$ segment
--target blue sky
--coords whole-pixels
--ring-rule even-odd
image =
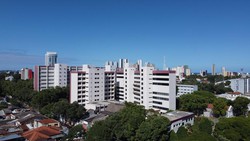
[[[34,65],[43,65],[45,51],[53,51],[58,52],[59,62],[71,65],[76,65],[89,64],[102,67],[106,60],[116,61],[120,58],[128,58],[130,62],[134,62],[138,59],[154,63],[158,68],[162,68],[164,55],[166,58],[166,64],[170,67],[187,64],[193,71],[197,72],[202,69],[206,69],[210,72],[212,64],[216,64],[217,71],[220,71],[222,66],[225,66],[227,70],[238,71],[242,68],[246,71],[250,72],[249,58],[250,46],[250,0],[244,0],[170,0],[63,0],[0,0],[0,69],[19,69],[23,67],[33,68]]]

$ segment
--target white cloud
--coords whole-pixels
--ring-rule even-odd
[[[0,54],[0,68],[1,70],[6,69],[19,69],[25,67],[32,68],[36,65],[39,65],[44,64],[44,57],[40,56],[31,55],[19,50],[15,51],[10,50],[8,51],[1,51]]]

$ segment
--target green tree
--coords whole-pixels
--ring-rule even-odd
[[[146,110],[141,106],[131,103],[125,103],[125,108],[124,108],[120,111],[112,115],[106,119],[106,120],[95,123],[92,128],[88,131],[87,136],[87,141],[117,140],[127,141],[130,140],[135,140],[136,131],[139,127],[143,121],[145,121],[146,114]]]
[[[216,125],[214,132],[214,136],[218,138],[218,140],[224,140],[239,141],[248,141],[250,138],[250,133],[249,135],[250,129],[250,118],[240,117],[235,117],[233,118],[221,118],[219,122]]]
[[[38,109],[38,110],[49,104],[57,102],[61,99],[63,99],[67,98],[67,96],[69,92],[68,93],[68,88],[64,88],[56,87],[57,88],[52,88],[41,91],[34,95],[32,99],[31,104],[34,108]]]
[[[227,107],[227,100],[223,98],[218,98],[214,100],[213,105],[214,106],[213,109],[213,113],[215,117],[225,116],[226,115]]]
[[[8,108],[8,104],[5,102],[1,102],[0,105],[0,110],[7,108]]]
[[[231,83],[231,81],[226,81],[225,84],[225,86],[229,86]]]
[[[143,122],[142,123],[139,127],[139,128],[136,132],[136,139],[134,140],[143,141],[165,141],[168,137],[168,129],[167,127],[169,126],[170,122],[167,118],[160,116],[158,116],[154,115],[149,117]]]
[[[177,134],[179,140],[183,140],[183,139],[187,138],[188,134],[187,133],[187,129],[186,131],[185,127],[182,126],[178,129]]]
[[[198,133],[194,133],[190,135],[189,135],[185,138],[180,141],[217,141],[216,138],[215,138],[212,136],[206,133],[202,132],[196,132]]]
[[[235,116],[246,115],[248,109],[248,105],[250,101],[250,100],[244,97],[238,97],[234,100],[233,105],[233,111]]]
[[[118,121],[114,127],[114,134],[116,139],[119,140],[130,140],[134,139],[135,134],[140,125],[145,119],[146,114],[146,110],[141,106],[131,103],[125,103],[126,107],[127,108],[122,109],[119,113],[114,116],[111,117],[111,120],[116,121]]]
[[[192,94],[186,95],[182,95],[179,99],[179,104],[180,110],[189,111],[189,112],[193,112],[198,115],[202,114],[205,109],[206,109],[207,105],[207,104],[212,103],[215,99],[216,97],[211,93],[204,91],[197,91]]]
[[[74,124],[82,119],[87,116],[86,110],[83,106],[78,104],[77,102],[72,102],[74,103],[70,104],[66,111],[66,120],[74,125]],[[59,111],[58,110],[59,114],[64,114],[64,111]]]
[[[213,123],[209,120],[206,118],[201,118],[201,120],[200,120],[198,125],[200,133],[201,132],[203,132],[211,135],[212,131],[212,127]]]
[[[56,119],[55,115],[53,111],[54,104],[52,103],[50,104],[49,104],[45,106],[42,108],[41,107],[40,113],[50,118],[55,118]]]
[[[109,124],[106,120],[104,121],[99,121],[94,124],[87,133],[87,136],[86,141],[115,141],[115,139],[113,137],[113,131],[111,127],[110,129],[111,124],[110,126]]]
[[[61,99],[61,100],[53,104],[53,105],[52,109],[55,116],[54,117],[58,120],[61,118],[66,119],[67,117],[67,111],[72,109],[69,109],[71,105],[69,103],[66,99]],[[74,113],[75,111],[75,114],[77,114],[78,110],[82,110],[80,109],[78,109],[80,105],[77,105],[76,108],[76,110],[71,112]],[[83,111],[81,112],[85,112],[85,109],[82,109]],[[79,116],[83,116],[81,115],[77,115],[77,116],[81,117]]]
[[[63,138],[63,140],[70,140],[70,141],[74,139],[75,138],[80,138],[78,137],[83,138],[84,138],[85,134],[86,134],[81,124],[79,125],[77,125],[71,128],[69,131],[68,135]]]
[[[171,131],[170,134],[169,141],[179,141],[177,134],[173,131]]]

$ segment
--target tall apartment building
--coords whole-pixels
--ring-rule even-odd
[[[138,64],[130,65],[127,60],[123,61],[123,65],[120,65],[117,69],[113,63],[106,63],[105,68],[101,68],[91,67],[85,64],[82,71],[71,72],[70,86],[71,90],[70,103],[76,101],[80,104],[85,105],[90,102],[106,100],[113,100],[115,99],[122,102],[131,102],[136,103],[143,106],[147,109],[151,109],[158,110],[162,112],[166,112],[168,110],[176,110],[176,76],[174,71],[162,70],[156,70],[153,64],[147,64],[144,66],[142,66],[142,61],[138,61]],[[122,66],[124,68],[119,68]]]
[[[55,52],[47,52],[45,55],[45,66],[54,66],[52,65],[57,64],[57,53]]]
[[[54,64],[54,66],[35,66],[34,73],[34,90],[39,91],[50,88],[58,86],[61,87],[66,87],[67,85],[67,65],[63,64]]]
[[[20,72],[21,76],[21,79],[24,80],[32,79],[33,77],[33,71],[30,69],[26,68],[22,68]]]
[[[216,75],[216,71],[215,64],[213,64],[212,67],[212,75]]]
[[[117,63],[115,62],[109,62],[105,64],[105,73],[104,71],[105,77],[105,100],[113,100],[115,99],[115,95],[116,79],[116,75]]]
[[[174,68],[170,69],[174,71],[175,71],[176,75],[180,81],[186,77],[184,76],[190,76],[191,74],[191,69],[187,66],[189,65],[185,65],[183,66],[178,66]]]
[[[103,101],[105,98],[105,69],[100,67],[91,67],[88,65],[83,65],[82,71],[71,72],[70,83],[70,102],[72,103],[76,101],[80,104],[85,106],[87,103],[97,101]]]
[[[57,53],[55,52],[47,52],[45,55],[45,66],[35,66],[34,77],[34,90],[39,91],[53,87],[59,86],[60,87],[66,87],[70,82],[70,72],[73,71],[82,71],[82,66],[68,66],[64,64],[58,64],[57,61]]]
[[[124,101],[136,103],[142,105],[147,109],[161,110],[159,111],[164,112],[168,110],[176,110],[176,76],[174,71],[160,70],[156,70],[152,64],[147,64],[139,69],[135,66],[131,66],[125,63],[123,70],[118,70],[117,73],[117,97],[119,101]]]

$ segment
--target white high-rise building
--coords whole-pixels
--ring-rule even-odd
[[[136,103],[142,105],[147,109],[161,110],[159,111],[164,112],[168,110],[176,110],[176,76],[174,71],[160,70],[156,70],[152,64],[148,64],[143,66],[139,70],[132,66],[125,66],[123,70],[118,70],[117,73],[117,96],[119,101],[124,101]]]
[[[47,52],[45,55],[45,66],[52,66],[56,64],[57,64],[57,53],[55,52]]]
[[[31,69],[26,68],[22,68],[20,72],[21,76],[21,79],[24,80],[32,79],[33,78],[33,74],[31,73],[33,73]]]
[[[226,67],[222,67],[222,74],[224,77],[227,76],[227,72],[225,68]]]
[[[83,67],[82,71],[72,72],[71,71],[70,84],[70,103],[72,103],[76,101],[80,104],[85,106],[88,103],[96,101],[103,101],[105,98],[105,69],[103,68],[95,67],[91,67],[88,65],[83,65]]]
[[[34,90],[39,91],[50,88],[58,86],[61,87],[66,87],[67,85],[67,65],[63,64],[54,64],[54,66],[35,66],[34,73]]]
[[[187,69],[186,70],[186,76],[190,76],[191,74],[191,69],[189,68]]]
[[[131,102],[136,103],[143,106],[147,109],[151,109],[158,110],[162,112],[166,112],[168,110],[176,110],[176,76],[174,71],[160,70],[155,69],[154,65],[150,64],[142,65],[142,61],[138,61],[138,63],[134,65],[130,65],[127,60],[123,62],[123,68],[118,68],[114,69],[113,63],[106,63],[105,68],[87,67],[83,67],[83,71],[72,72],[70,82],[71,91],[70,102],[76,101],[80,104],[86,105],[88,103],[96,101],[109,100],[113,100],[115,99],[122,102]]]
[[[58,86],[61,87],[66,87],[68,84],[69,86],[70,78],[70,72],[74,72],[81,71],[83,70],[83,66],[68,66],[65,64],[61,64],[57,63],[57,53],[55,52],[47,52],[45,55],[45,59],[46,65],[44,66],[35,66],[34,73],[34,90],[39,91],[50,88]]]

